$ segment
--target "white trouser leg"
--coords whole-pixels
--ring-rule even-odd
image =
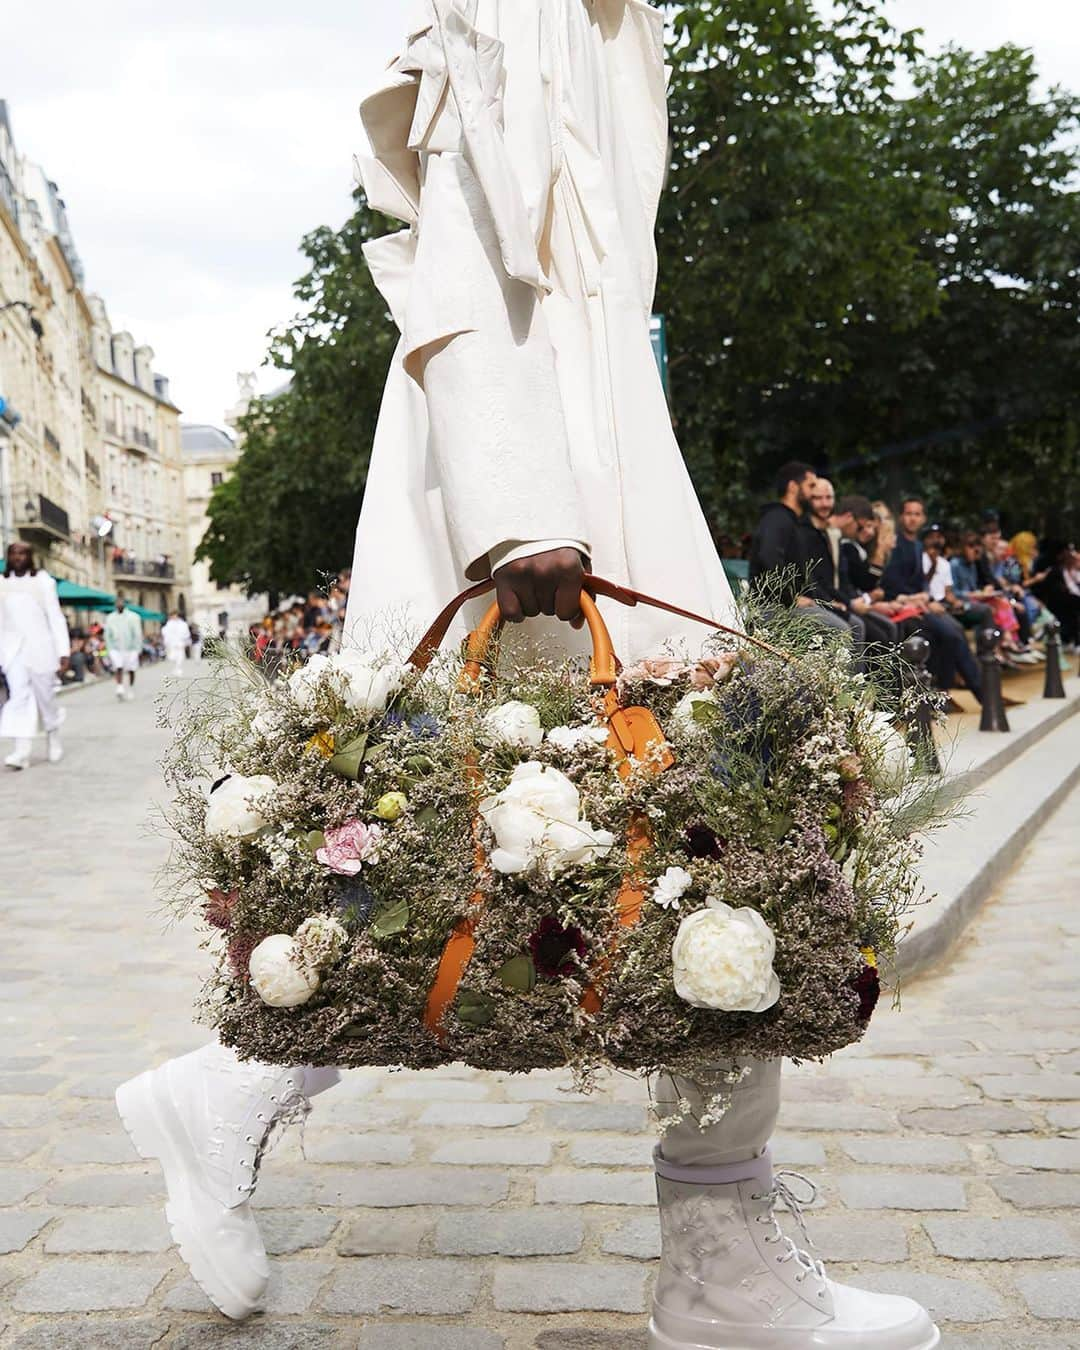
[[[55,672],[31,672],[30,677],[34,698],[45,733],[56,731],[63,721],[56,696],[55,681]]]
[[[11,658],[5,665],[4,672],[9,691],[9,698],[0,710],[0,737],[9,737],[18,740],[29,740],[37,733],[37,707],[30,673],[22,663]]]
[[[732,1091],[731,1105],[719,1121],[703,1130],[696,1123],[704,1108],[705,1095],[696,1082],[664,1074],[655,1081],[653,1090],[661,1116],[673,1114],[677,1100],[686,1099],[691,1103],[691,1114],[662,1136],[660,1147],[662,1156],[666,1161],[683,1166],[713,1167],[755,1158],[763,1152],[776,1126],[780,1103],[781,1060],[749,1061],[750,1072]]]

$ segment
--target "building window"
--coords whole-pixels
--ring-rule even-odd
[[[224,476],[222,472],[211,472],[211,487],[216,488],[222,484]]]

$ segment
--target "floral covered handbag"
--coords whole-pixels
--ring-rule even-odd
[[[455,612],[492,583],[480,583],[451,603],[406,662],[358,649],[310,659],[269,684],[243,666],[187,707],[171,765],[181,868],[217,941],[218,961],[202,1000],[203,1016],[241,1053],[268,1061],[424,1067],[455,1061],[504,1071],[570,1065],[585,1079],[600,1066],[683,1072],[727,1057],[821,1056],[860,1037],[877,998],[877,963],[893,953],[902,914],[918,895],[914,833],[929,817],[917,809],[926,786],[888,707],[849,662],[845,647],[797,625],[782,635],[791,652],[714,624],[711,655],[694,664],[663,659],[621,669],[594,596],[697,615],[590,576],[581,601],[594,647],[587,676],[571,662],[541,662],[502,673],[493,655],[502,620],[494,604],[457,658],[438,651]]]

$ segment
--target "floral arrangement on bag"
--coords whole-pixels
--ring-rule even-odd
[[[423,1067],[454,1061],[502,1071],[571,1065],[584,1083],[600,1066],[690,1073],[696,1065],[745,1056],[821,1057],[859,1038],[868,1023],[907,911],[919,900],[918,836],[937,814],[938,789],[896,726],[904,700],[853,668],[847,647],[787,615],[757,625],[754,641],[717,633],[700,662],[655,659],[589,682],[577,662],[545,661],[501,671],[491,651],[440,658],[421,671],[395,655],[350,649],[285,670],[272,682],[236,655],[181,710],[171,763],[181,909],[201,908],[217,963],[201,1000],[201,1015],[240,1053],[269,1061]],[[594,640],[603,625],[590,605]]]

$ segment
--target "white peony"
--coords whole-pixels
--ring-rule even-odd
[[[682,697],[673,708],[670,718],[670,724],[682,734],[693,734],[701,731],[701,725],[695,720],[695,708],[700,705],[716,704],[717,699],[716,692],[712,688],[700,690],[692,690]]]
[[[655,882],[651,897],[654,903],[665,909],[672,908],[678,911],[681,898],[693,883],[693,878],[687,870],[681,867],[675,866],[668,868]]]
[[[530,749],[538,747],[544,738],[539,712],[532,705],[519,701],[509,701],[491,709],[482,720],[481,731],[486,740],[492,743]]]
[[[329,687],[340,697],[345,706],[354,711],[371,714],[381,713],[404,682],[406,667],[399,663],[359,649],[347,648],[332,656],[314,655],[288,678],[288,688],[297,706],[307,713],[314,712],[321,691]]]
[[[883,712],[867,712],[863,719],[863,730],[871,779],[882,795],[891,796],[901,791],[908,779],[912,766],[912,753],[904,737],[895,727],[890,716]]]
[[[285,934],[278,934],[266,938],[254,949],[249,960],[249,972],[252,986],[266,1005],[274,1007],[289,1008],[306,1003],[318,989],[320,977],[317,971],[306,965],[300,957],[293,938]]]
[[[594,829],[588,821],[581,818],[580,796],[577,787],[560,771],[532,760],[517,766],[509,784],[497,795],[484,799],[480,805],[481,815],[494,834],[498,845],[489,859],[496,870],[505,873],[520,873],[537,865],[552,874],[564,868],[587,863],[607,854],[614,844],[614,836],[608,831]]]
[[[589,744],[603,745],[607,743],[609,736],[608,728],[601,726],[587,726],[581,727],[559,726],[547,731],[547,741],[558,749],[571,754],[581,746]]]
[[[773,968],[775,936],[758,911],[748,908],[735,909],[714,898],[709,898],[706,908],[693,912],[682,919],[672,950],[675,991],[683,1000],[695,1007],[731,1012],[762,1012],[773,1006],[780,996],[780,984]]]
[[[409,669],[402,663],[354,648],[346,648],[329,658],[333,673],[343,681],[345,703],[353,711],[374,714],[383,712],[392,698],[401,689]]]
[[[267,775],[248,776],[232,775],[211,792],[207,807],[204,826],[207,835],[214,837],[251,838],[267,823],[259,809],[259,803],[272,793],[278,785]]]

